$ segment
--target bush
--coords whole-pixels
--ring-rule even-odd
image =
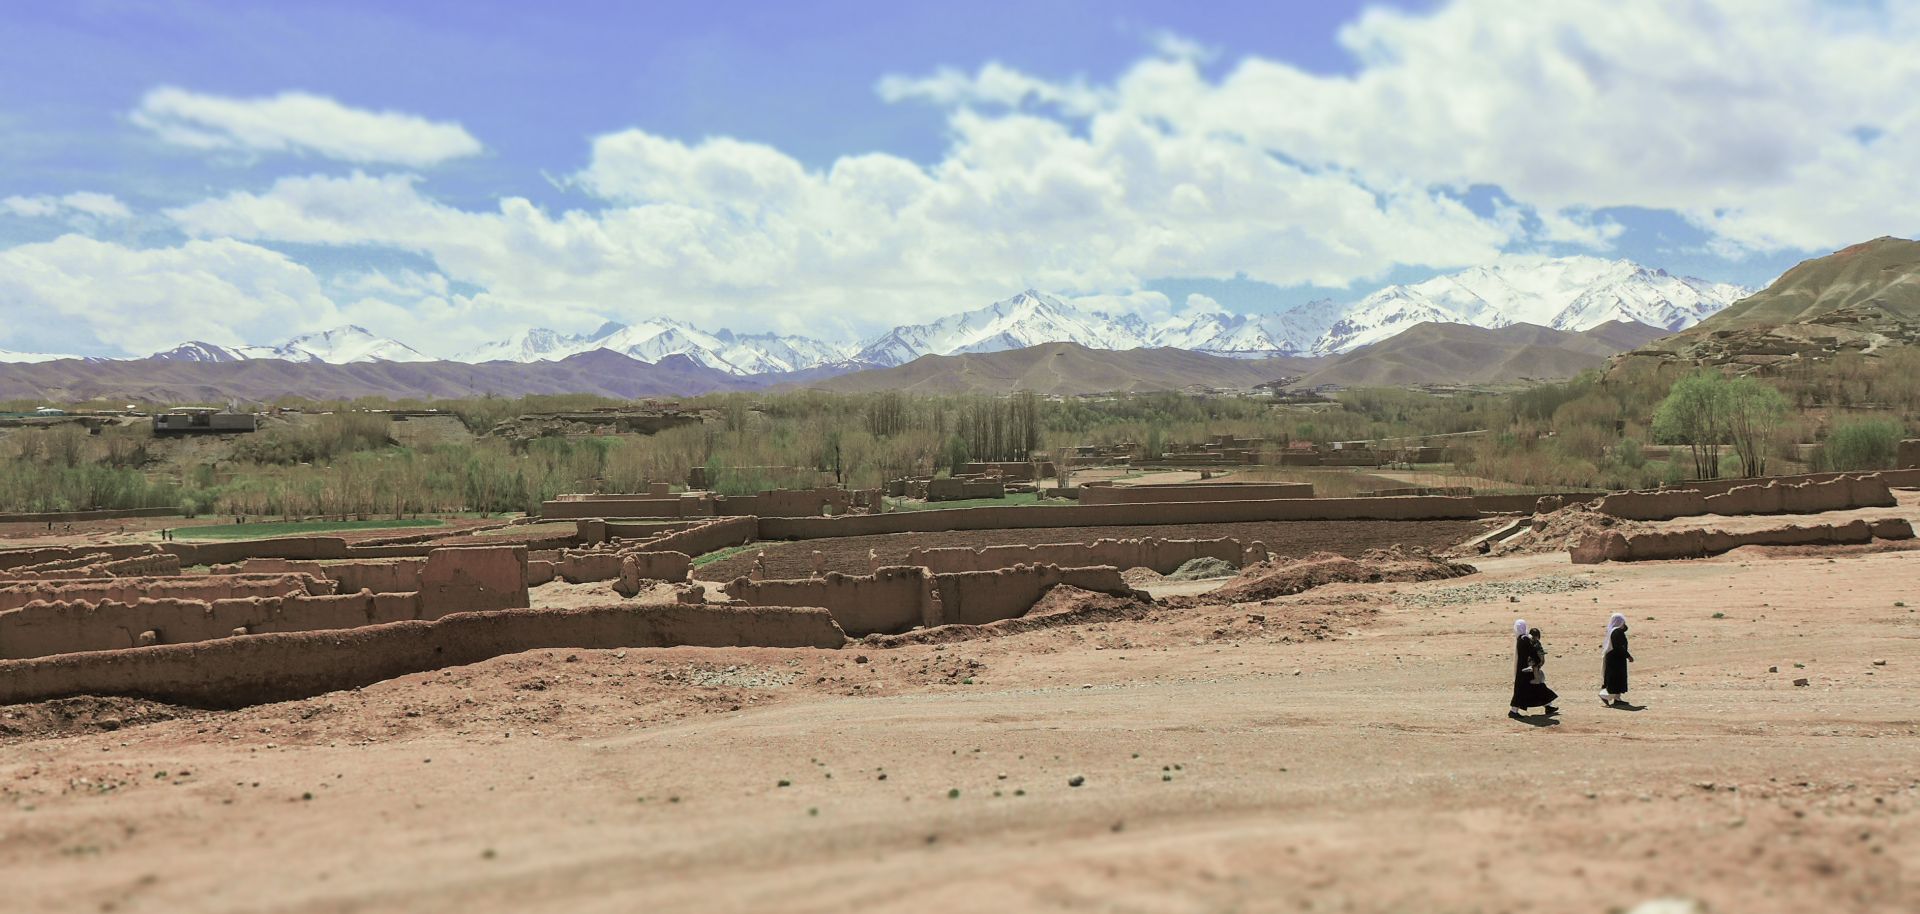
[[[1876,419],[1872,420],[1857,420],[1836,426],[1830,434],[1823,450],[1821,463],[1826,469],[1839,471],[1854,470],[1888,469],[1893,466],[1904,430],[1898,422]]]

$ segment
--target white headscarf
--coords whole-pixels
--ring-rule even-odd
[[[1514,624],[1514,630],[1517,638],[1526,637],[1530,629],[1528,623],[1524,620],[1516,620]]]
[[[1605,638],[1603,642],[1603,653],[1611,650],[1611,637],[1615,630],[1626,626],[1626,621],[1623,613],[1613,613],[1607,625]]]

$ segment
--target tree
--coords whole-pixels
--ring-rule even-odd
[[[955,435],[949,441],[945,455],[945,462],[952,475],[960,475],[970,459],[968,445],[959,435]]]
[[[1724,381],[1724,401],[1723,416],[1728,440],[1741,462],[1743,477],[1752,478],[1763,475],[1766,450],[1773,436],[1788,412],[1788,404],[1785,397],[1774,387],[1749,376],[1729,381]]]
[[[1720,451],[1726,440],[1725,416],[1726,398],[1724,376],[1711,372],[1699,372],[1679,380],[1654,412],[1653,431],[1656,440],[1663,443],[1688,445],[1692,452],[1695,478],[1710,479],[1718,477]]]

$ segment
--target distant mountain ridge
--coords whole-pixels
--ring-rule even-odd
[[[1514,255],[1493,264],[1406,285],[1388,286],[1348,306],[1321,299],[1271,314],[1234,314],[1211,308],[1159,317],[1087,309],[1032,288],[993,304],[926,323],[900,325],[860,341],[833,342],[796,335],[703,330],[679,319],[654,318],[630,324],[609,321],[590,333],[570,334],[536,326],[459,354],[452,360],[470,363],[551,361],[603,349],[651,363],[679,354],[707,367],[740,377],[799,372],[840,372],[905,364],[923,356],[1005,351],[1050,342],[1069,342],[1104,350],[1171,348],[1237,358],[1341,354],[1382,341],[1421,323],[1449,323],[1488,328],[1531,324],[1574,333],[1619,320],[1679,331],[1748,294],[1741,287],[1672,275],[1623,260]],[[351,325],[269,346],[227,346],[195,340],[150,357],[164,361],[225,362],[266,359],[343,364],[374,361],[432,361],[430,357],[402,343]],[[24,361],[35,356],[0,354],[0,361]]]

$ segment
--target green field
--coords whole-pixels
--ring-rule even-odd
[[[397,528],[439,527],[444,524],[443,520],[427,518],[398,519],[358,521],[314,521],[195,526],[175,528],[175,537],[182,540],[204,539],[248,539],[344,531],[375,530]]]

